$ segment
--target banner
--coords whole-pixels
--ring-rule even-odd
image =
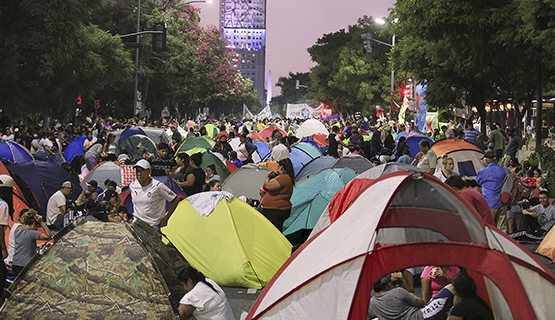
[[[272,114],[271,109],[269,105],[266,105],[260,112],[257,116],[258,119],[268,119],[272,118]]]
[[[398,123],[400,124],[404,124],[405,122],[405,116],[409,106],[409,101],[407,96],[405,95],[398,117]]]
[[[301,119],[316,118],[316,119],[320,118],[320,111],[322,107],[314,108],[310,107],[307,103],[303,104],[287,104],[287,108],[286,117],[289,119]]]
[[[426,124],[427,104],[425,100],[425,92],[427,88],[427,84],[425,83],[423,84],[418,84],[416,87],[416,104],[415,102],[416,107],[415,124],[418,132],[425,133],[427,132]]]
[[[255,117],[245,104],[243,104],[243,118],[254,119]]]

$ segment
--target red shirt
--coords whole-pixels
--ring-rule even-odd
[[[472,187],[468,187],[460,192],[461,197],[469,202],[479,214],[483,219],[486,223],[494,225],[492,215],[488,204],[482,194],[473,188]]]

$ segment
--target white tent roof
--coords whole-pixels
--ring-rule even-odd
[[[298,129],[296,133],[297,138],[301,138],[311,136],[315,134],[324,134],[328,136],[329,132],[325,127],[319,120],[313,119],[309,119],[304,122]]]

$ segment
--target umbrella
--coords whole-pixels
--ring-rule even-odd
[[[30,153],[26,148],[19,144],[15,142],[9,141],[5,141],[1,140],[0,143],[0,158],[7,160],[13,163],[19,163],[30,162],[34,160]]]

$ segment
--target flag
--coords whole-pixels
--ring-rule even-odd
[[[422,84],[418,84],[416,87],[416,109],[415,124],[418,132],[426,133],[426,123],[427,105],[425,99],[425,92],[427,88],[427,84],[425,82]]]

